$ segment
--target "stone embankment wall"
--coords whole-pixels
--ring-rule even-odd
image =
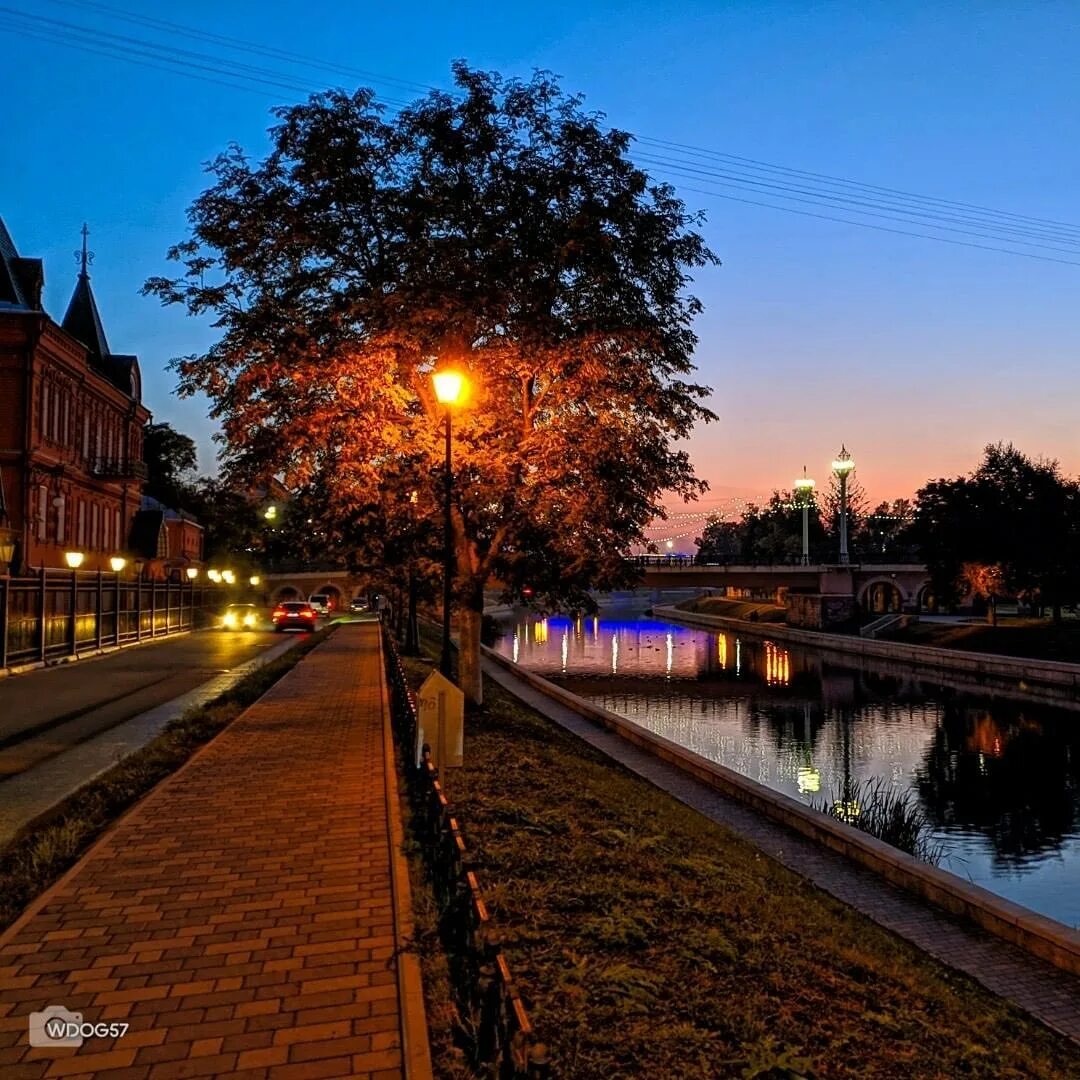
[[[991,933],[1067,971],[1080,975],[1080,932],[1009,901],[944,870],[925,864],[897,849],[721,765],[711,761],[608,710],[602,709],[485,647],[484,655],[551,699],[601,725],[708,786],[877,873],[898,886],[958,916],[967,918]]]
[[[910,673],[913,669],[950,683],[981,691],[1050,701],[1056,704],[1080,708],[1080,665],[1058,662],[939,648],[799,629],[779,624],[762,625],[728,617],[702,614],[666,606],[658,606],[653,609],[655,616],[692,627],[736,633],[742,636],[760,638],[811,648],[817,651],[842,657],[872,659],[876,666],[896,667]]]

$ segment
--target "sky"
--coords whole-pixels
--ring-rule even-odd
[[[313,90],[364,82],[395,98],[413,95],[378,78],[360,80],[176,37],[116,19],[109,9],[154,16],[209,32],[425,85],[448,85],[451,59],[524,77],[537,67],[554,71],[613,125],[641,135],[832,177],[1058,222],[1080,224],[1080,64],[1080,8],[1070,3],[685,2],[413,3],[409,6],[193,0],[167,9],[130,0],[35,0],[31,15],[276,69]],[[872,500],[909,496],[927,479],[970,471],[988,442],[1005,440],[1080,474],[1080,321],[1080,232],[1068,253],[1021,247],[1065,262],[1044,261],[887,232],[716,197],[712,180],[669,174],[689,206],[708,214],[702,231],[723,265],[699,272],[693,289],[705,304],[696,363],[719,421],[695,431],[689,447],[698,472],[712,485],[701,506],[788,487],[804,465],[822,483],[842,442],[856,458],[858,478]],[[169,358],[202,350],[215,339],[212,327],[138,294],[146,277],[170,271],[165,249],[185,236],[185,209],[208,182],[202,164],[232,141],[261,156],[271,106],[301,99],[299,90],[233,88],[65,46],[55,36],[72,30],[37,22],[34,39],[15,31],[26,18],[1,14],[3,133],[0,143],[0,212],[22,255],[45,258],[47,310],[61,319],[74,284],[80,226],[89,222],[93,284],[112,349],[140,355],[146,403],[156,417],[197,438],[203,471],[216,468],[205,399],[178,400]],[[844,218],[845,212],[789,202],[787,207]],[[768,194],[727,188],[725,194],[761,203]],[[921,232],[880,217],[861,222]],[[965,233],[938,234],[1006,247]],[[726,167],[719,159],[697,159],[706,168]]]

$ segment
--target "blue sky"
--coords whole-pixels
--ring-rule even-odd
[[[117,7],[423,84],[446,84],[452,58],[518,75],[549,67],[616,127],[786,166],[1038,217],[1080,223],[1080,64],[1080,8],[1067,3],[1004,4],[696,3],[410,4],[192,2],[170,9],[112,0]],[[1080,473],[1078,323],[1080,269],[829,222],[684,191],[686,202],[707,212],[706,236],[724,264],[701,274],[696,290],[706,304],[697,363],[721,420],[694,435],[691,449],[699,471],[721,495],[787,486],[805,462],[820,481],[841,440],[856,454],[861,482],[876,499],[908,494],[927,477],[969,470],[986,442],[1004,438]],[[214,468],[205,401],[178,401],[166,362],[212,341],[212,330],[137,294],[146,276],[166,271],[165,249],[184,235],[184,209],[206,183],[201,164],[233,139],[257,155],[265,150],[269,106],[298,97],[285,91],[238,91],[20,36],[0,17],[5,132],[0,153],[0,211],[23,254],[46,259],[46,307],[59,319],[73,287],[79,227],[90,223],[94,285],[112,348],[141,357],[146,399],[156,416],[199,438],[203,469]],[[91,4],[36,0],[31,13],[161,42],[160,33],[115,21]],[[351,80],[177,39],[172,44],[288,71],[312,88]],[[374,82],[375,87],[399,98],[403,90]]]

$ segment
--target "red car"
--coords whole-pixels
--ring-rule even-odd
[[[272,620],[276,631],[283,631],[292,629],[309,630],[316,628],[317,614],[315,610],[309,603],[300,601],[296,602],[290,601],[276,605],[272,613]]]

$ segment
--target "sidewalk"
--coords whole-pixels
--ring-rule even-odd
[[[0,1074],[7,1080],[23,1077],[361,1077],[427,1080],[430,1068],[415,957],[398,951],[411,929],[394,772],[386,767],[390,748],[377,624],[344,625],[184,767],[121,819],[83,859],[0,938]],[[29,1047],[28,1013],[53,1005],[82,1013],[83,1021],[129,1023],[123,1037],[90,1037],[78,1049]]]

